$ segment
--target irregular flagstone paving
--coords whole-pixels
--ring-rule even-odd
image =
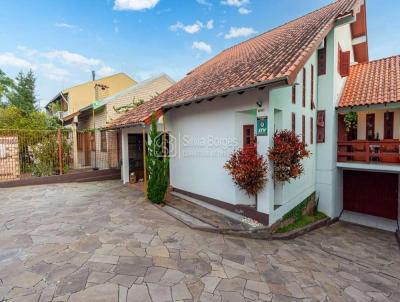
[[[106,181],[97,183],[69,184],[1,189],[0,232],[0,301],[107,301],[126,302],[193,301],[400,301],[400,252],[393,234],[340,222],[290,241],[267,241],[247,239],[192,230],[162,211],[145,201],[142,192],[121,185],[119,181]]]

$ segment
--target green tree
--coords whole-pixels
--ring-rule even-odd
[[[0,69],[0,106],[5,106],[5,104],[3,101],[4,97],[8,95],[12,90],[14,87],[14,83],[12,79],[10,78]]]
[[[47,130],[56,129],[60,127],[59,120],[55,117],[50,117],[43,112],[35,111],[29,113],[25,113],[19,108],[11,105],[6,107],[0,108],[0,129],[10,129],[41,130]]]
[[[157,132],[157,126],[155,116],[153,112],[151,127],[149,135],[150,135],[150,141],[148,145],[148,153],[146,157],[146,167],[148,172],[149,178],[148,186],[147,191],[147,196],[150,201],[154,203],[159,203],[163,201],[165,197],[166,192],[168,188],[169,180],[169,159],[162,151],[162,133]]]
[[[25,114],[27,114],[37,110],[37,100],[35,94],[35,85],[36,79],[32,70],[30,70],[25,75],[22,71],[18,73],[14,90],[10,93],[8,95],[9,104],[18,108]]]

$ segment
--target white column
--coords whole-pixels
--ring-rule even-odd
[[[121,145],[122,157],[121,174],[122,180],[124,184],[129,182],[129,162],[128,143],[128,133],[127,128],[123,128],[121,132]]]
[[[264,95],[263,106],[257,110],[257,117],[268,117],[268,136],[257,136],[257,153],[263,156],[268,162],[268,180],[263,190],[257,194],[257,211],[268,214],[272,213],[274,210],[274,186],[272,176],[272,168],[267,156],[268,156],[268,150],[272,143],[272,139],[274,128],[274,119],[273,115],[269,111],[269,104],[268,97],[269,91],[267,90]]]

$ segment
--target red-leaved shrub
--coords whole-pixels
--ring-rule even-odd
[[[301,160],[310,156],[310,152],[306,149],[307,145],[302,142],[298,136],[291,130],[282,130],[275,133],[273,138],[274,146],[270,148],[268,157],[274,163],[274,180],[277,182],[290,182],[291,179],[295,179],[303,173],[304,169]]]
[[[255,195],[264,187],[267,180],[267,163],[262,155],[258,155],[255,148],[245,148],[234,151],[230,158],[224,166],[224,168],[228,170],[234,182],[238,187],[246,192],[248,196]]]

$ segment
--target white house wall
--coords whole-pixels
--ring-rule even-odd
[[[167,122],[169,133],[177,138],[177,156],[171,158],[170,165],[171,185],[179,189],[233,204],[254,204],[256,199],[250,198],[236,187],[224,166],[233,150],[242,147],[242,125],[256,123],[256,102],[261,99],[266,99],[266,92],[254,89],[243,94],[232,94],[224,98],[217,98],[210,102],[205,100],[201,103],[170,110],[167,115]],[[199,140],[208,140],[211,138],[215,140],[228,142],[221,145],[205,143],[208,147],[199,145]],[[198,141],[191,144],[190,139]],[[258,202],[268,202],[259,200]]]
[[[317,170],[316,174],[317,184],[316,188],[319,195],[319,209],[331,217],[336,217],[340,214],[342,207],[340,184],[339,180],[340,176],[336,167],[337,151],[337,113],[335,108],[341,95],[346,79],[341,77],[338,71],[338,44],[340,43],[342,50],[351,52],[351,62],[354,62],[353,50],[351,46],[351,34],[350,25],[346,24],[335,28],[329,33],[326,39],[326,75],[318,76],[318,99],[317,110],[325,110],[325,118],[326,122],[325,131],[325,143],[321,143],[317,145]]]
[[[271,89],[269,96],[269,113],[271,125],[274,125],[274,130],[287,129],[292,130],[292,113],[296,114],[296,133],[301,139],[302,131],[302,115],[305,115],[305,140],[311,153],[309,158],[303,160],[304,174],[299,178],[283,185],[279,184],[275,184],[274,200],[276,205],[281,205],[275,210],[270,212],[270,222],[272,223],[279,219],[288,211],[294,207],[308,196],[315,191],[316,149],[316,109],[311,110],[311,65],[314,65],[314,103],[316,106],[318,102],[317,95],[317,57],[315,52],[304,66],[306,70],[306,102],[305,107],[302,106],[303,76],[302,69],[296,77],[296,102],[292,105],[292,87],[290,86]],[[310,144],[311,130],[310,132],[311,118],[313,118],[313,144]],[[270,139],[270,145],[273,146],[273,138],[271,134]],[[279,117],[279,121],[275,121],[275,116]],[[279,111],[278,115],[273,113]]]

